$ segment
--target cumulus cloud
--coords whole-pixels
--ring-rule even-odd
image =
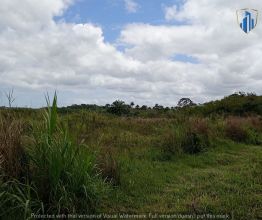
[[[125,6],[126,10],[130,13],[136,13],[139,7],[139,5],[133,0],[124,0],[125,2]]]
[[[25,2],[22,8],[14,7],[19,5],[19,1],[12,1],[12,4],[8,1],[0,6],[1,16],[6,21],[1,23],[0,45],[1,49],[0,60],[0,72],[1,78],[0,83],[2,88],[21,87],[26,89],[29,88],[40,90],[56,89],[65,90],[88,90],[106,87],[113,90],[114,84],[116,89],[123,90],[123,85],[129,83],[124,81],[124,78],[130,78],[137,74],[140,63],[134,59],[126,57],[113,46],[104,42],[103,32],[101,28],[90,23],[84,24],[70,24],[62,22],[56,23],[53,17],[62,13],[70,3],[69,1],[42,1],[36,5],[33,0]],[[8,11],[12,11],[11,15]]]
[[[261,11],[262,6],[254,0],[250,1],[202,0],[187,0],[179,9],[174,5],[169,7],[173,12],[166,10],[165,19],[184,22],[178,26],[174,25],[128,24],[122,30],[117,42],[125,46],[124,51],[120,51],[113,45],[105,42],[102,28],[91,23],[82,24],[66,23],[62,21],[55,21],[54,17],[61,15],[74,2],[70,0],[44,0],[36,2],[35,0],[25,0],[22,5],[20,0],[2,0],[0,7],[0,86],[5,89],[13,87],[20,93],[20,105],[29,105],[42,95],[43,91],[58,89],[62,97],[61,104],[68,104],[84,102],[104,104],[118,98],[128,101],[150,104],[158,103],[168,105],[175,105],[179,98],[187,96],[199,102],[221,97],[238,90],[254,91],[258,93],[262,92],[261,64],[262,46],[261,38],[262,32],[262,27],[259,23],[257,28],[248,35],[243,33],[236,22],[235,10],[248,5]],[[178,54],[192,57],[198,61],[193,63],[186,59],[182,61],[175,58]]]
[[[235,13],[236,9],[244,8],[248,5],[261,11],[262,7],[257,1],[242,2],[236,1],[209,1],[203,0],[197,1],[187,0],[178,11],[176,6],[169,7],[166,11],[165,17],[169,20],[171,19],[185,22],[185,24],[177,26],[164,25],[158,26],[147,24],[134,24],[128,25],[121,31],[120,41],[128,46],[125,52],[129,56],[140,60],[145,63],[162,60],[166,62],[177,54],[183,54],[192,56],[200,62],[193,65],[185,62],[180,65],[184,68],[179,68],[178,62],[173,61],[173,68],[166,72],[164,67],[162,70],[162,75],[168,75],[172,82],[176,82],[171,77],[172,74],[177,75],[183,75],[184,77],[181,83],[188,85],[185,90],[192,91],[190,94],[195,94],[203,99],[208,98],[220,97],[226,94],[239,90],[246,90],[261,93],[262,80],[257,77],[261,74],[259,66],[261,53],[262,44],[260,40],[262,32],[261,25],[248,35],[244,34],[238,26]],[[177,91],[183,91],[181,88],[177,87]],[[191,88],[197,88],[193,93]]]
[[[177,5],[172,5],[174,6],[167,7],[166,6],[164,10],[165,12],[165,19],[168,21],[170,21],[176,18],[177,10]]]
[[[61,15],[68,6],[73,3],[73,0],[56,0],[52,1],[48,0],[42,0],[37,2],[34,0],[26,0],[22,1],[12,0],[13,1],[5,0],[1,0],[0,9],[0,17],[1,15],[0,24],[0,30],[5,30],[6,28],[13,29],[19,31],[29,31],[33,29],[36,30],[49,26],[54,25],[53,17],[56,16]]]

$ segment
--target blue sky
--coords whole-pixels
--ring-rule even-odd
[[[103,31],[103,35],[105,39],[105,42],[116,43],[121,31],[125,25],[135,23],[142,23],[154,25],[170,25],[168,26],[185,24],[186,23],[175,21],[176,20],[167,21],[165,18],[165,8],[170,7],[175,5],[179,8],[183,1],[181,0],[128,0],[137,4],[135,12],[130,12],[126,7],[126,0],[77,0],[72,6],[67,9],[63,16],[57,18],[57,20],[61,19],[69,23],[91,23],[97,25],[101,27]],[[183,54],[176,54],[170,59],[183,62],[198,63],[198,60],[191,56]],[[120,45],[116,45],[120,51],[125,49]]]
[[[128,103],[132,101],[139,105],[146,104],[152,106],[156,103],[163,105],[175,106],[180,98],[187,97],[198,103],[223,97],[237,91],[255,92],[262,95],[261,61],[262,53],[262,27],[260,19],[255,29],[247,35],[240,28],[236,18],[236,10],[246,7],[254,8],[262,12],[262,2],[255,0],[234,0],[228,1],[214,0],[210,1],[204,0],[47,0],[43,1],[29,0],[25,1],[21,5],[21,0],[3,1],[0,5],[0,43],[1,47],[0,62],[0,106],[6,104],[5,92],[14,89],[15,106],[45,106],[44,93],[58,91],[60,105],[91,103],[101,104],[112,103],[115,99],[120,99]],[[245,64],[246,59],[253,61],[249,66]]]
[[[166,22],[165,17],[164,8],[177,4],[178,8],[182,1],[180,0],[133,0],[138,6],[136,12],[129,12],[126,8],[126,4],[125,0],[77,0],[62,16],[57,19],[63,19],[67,22],[80,23],[85,23],[89,22],[95,24],[99,26],[103,29],[103,33],[106,41],[111,43],[115,41],[118,37],[121,30],[126,24],[135,23],[146,23],[154,25],[175,25],[179,23],[171,22]]]

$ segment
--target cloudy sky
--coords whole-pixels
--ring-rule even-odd
[[[118,99],[128,102],[151,105],[157,103],[170,106],[176,105],[177,101],[182,97],[189,97],[198,102],[204,102],[213,99],[217,99],[237,91],[252,91],[262,95],[262,21],[258,20],[257,27],[247,35],[238,27],[235,10],[243,8],[254,8],[262,12],[262,2],[257,0],[124,0],[0,0],[0,106],[6,104],[5,92],[13,88],[16,99],[14,105],[36,107],[45,105],[44,93],[58,91],[60,105],[87,103],[106,104]]]

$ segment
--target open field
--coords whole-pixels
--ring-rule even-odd
[[[232,108],[230,100],[224,106],[237,112],[212,114],[207,111],[211,104],[200,107],[189,107],[170,110],[156,109],[140,110],[130,109],[131,113],[120,115],[99,110],[77,109],[57,109],[56,96],[52,103],[48,102],[49,108],[36,110],[9,108],[1,108],[0,113],[0,134],[1,168],[0,196],[1,202],[0,212],[4,219],[30,218],[31,214],[106,213],[155,213],[220,214],[229,215],[231,219],[262,219],[262,119],[259,113],[246,112],[239,114],[238,107],[239,103],[246,104],[242,99],[247,98],[236,96],[240,100]],[[253,105],[254,110],[260,109]],[[220,101],[217,106],[221,105]]]
[[[0,0],[0,220],[66,219],[161,220],[168,219],[181,220],[262,220],[262,22],[262,0],[51,0]]]
[[[262,199],[261,182],[261,163],[262,151],[261,147],[238,145],[226,145],[222,143],[223,147],[215,149],[201,155],[187,155],[180,158],[174,158],[172,161],[164,162],[136,159],[128,161],[123,173],[123,185],[119,187],[106,204],[104,210],[109,210],[113,212],[123,211],[130,212],[159,212],[190,213],[211,213],[216,214],[220,213],[232,215],[236,219],[258,219],[261,214]]]

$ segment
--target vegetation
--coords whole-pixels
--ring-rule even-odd
[[[6,125],[6,121],[1,123],[1,156],[2,160],[1,169],[4,171],[1,177],[1,214],[5,216],[15,215],[20,216],[29,217],[31,213],[68,213],[81,211],[94,212],[101,194],[105,192],[106,187],[103,181],[99,176],[94,165],[94,154],[84,145],[77,145],[72,142],[68,136],[66,128],[58,125],[57,104],[57,99],[55,95],[51,108],[47,98],[48,107],[45,113],[43,124],[36,124],[37,129],[32,131],[32,135],[27,137],[23,144],[24,148],[21,150],[22,132],[21,123],[15,124],[15,120],[10,126]]]
[[[262,97],[254,94],[237,93],[218,101],[197,105],[184,98],[179,107],[164,107],[158,104],[153,107],[129,105],[117,100],[113,104],[104,106],[86,105],[58,108],[56,94],[51,104],[47,96],[47,108],[38,109],[0,108],[0,115],[0,213],[3,219],[29,219],[31,214],[116,213],[120,212],[135,213],[157,212],[161,213],[228,214],[233,219],[258,219],[262,217],[262,105]]]

